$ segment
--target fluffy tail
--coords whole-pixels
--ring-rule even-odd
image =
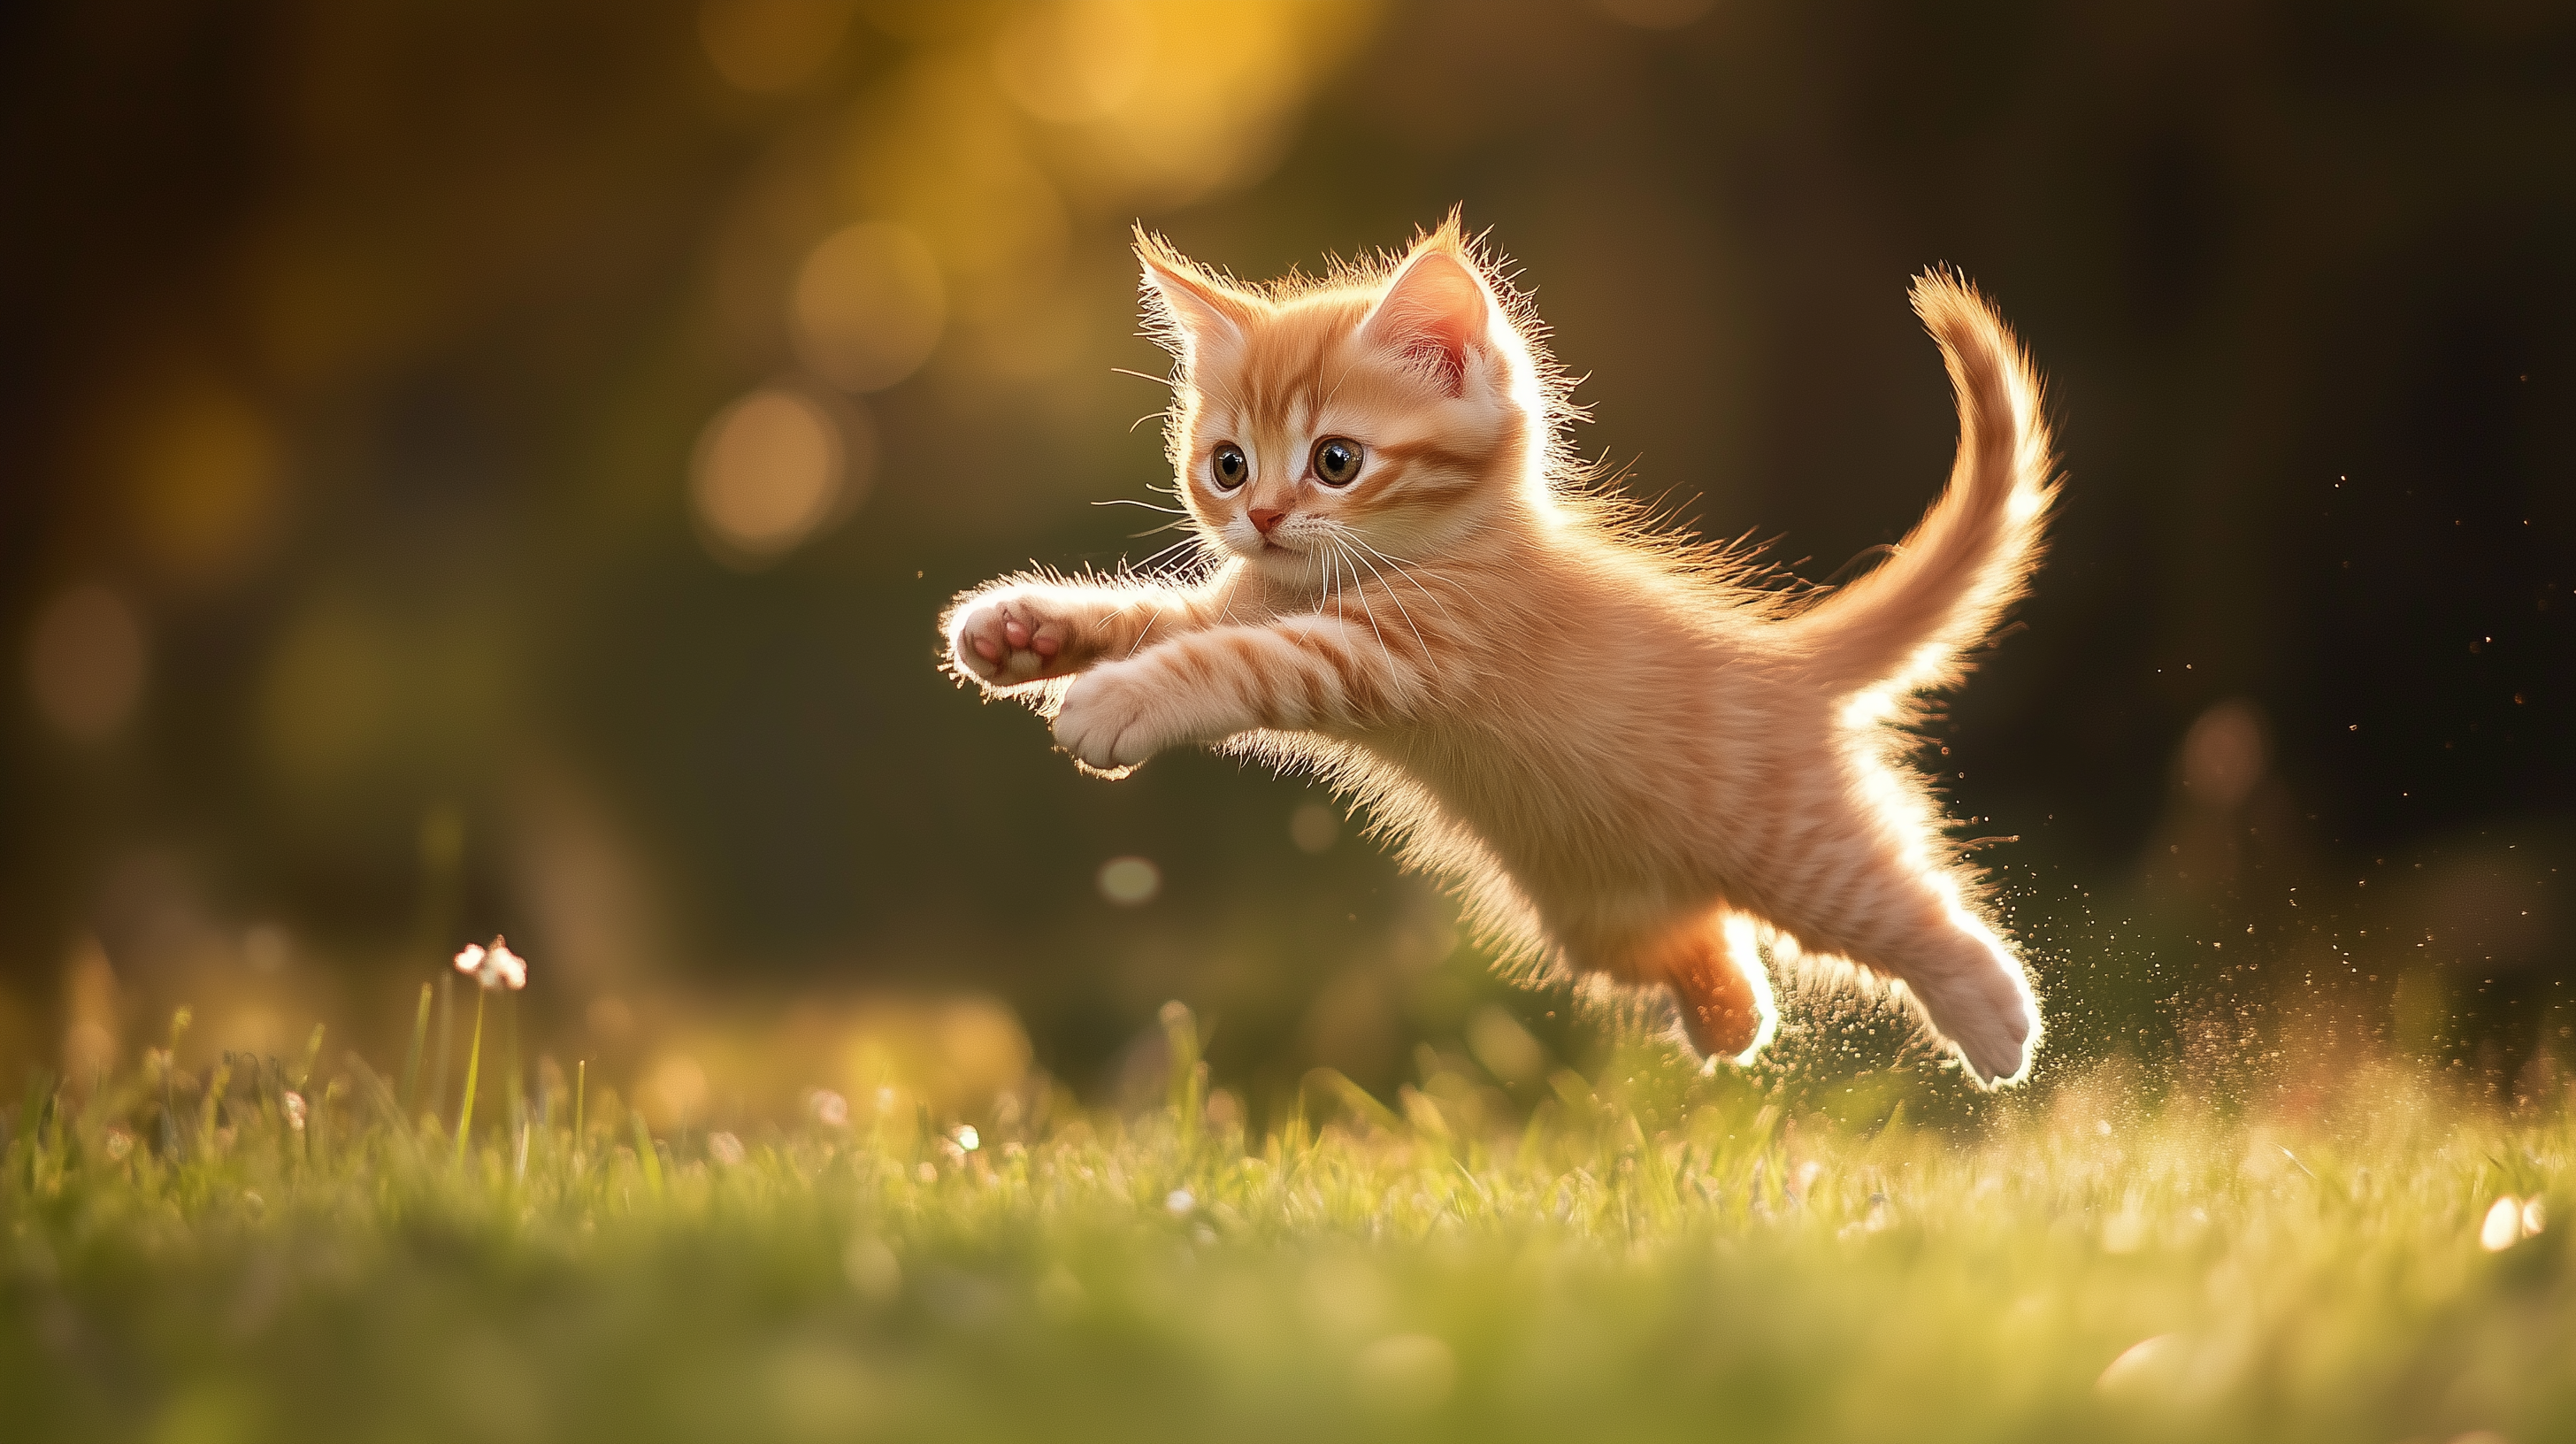
[[[1916,279],[1912,304],[1943,351],[1960,408],[1960,443],[1948,489],[1884,564],[1785,623],[1809,657],[1817,679],[1836,694],[1883,688],[1898,693],[1945,687],[1959,681],[1964,653],[1990,635],[2006,608],[2022,594],[2040,552],[2043,517],[2055,493],[2038,377],[2001,319],[1973,286],[1937,269]]]

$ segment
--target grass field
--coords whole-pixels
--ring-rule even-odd
[[[176,1075],[157,1056],[85,1090],[39,1082],[8,1114],[0,1189],[0,1395],[12,1440],[841,1440],[905,1438],[2044,1440],[2543,1440],[2576,1434],[2576,1307],[2564,1245],[2567,1121],[2469,1103],[2396,1070],[2364,1070],[2293,1106],[2224,1107],[2106,1071],[1983,1102],[1965,1122],[1834,1124],[1743,1076],[1700,1077],[1644,1044],[1506,1114],[1444,1078],[1383,1104],[1350,1090],[1257,1137],[1206,1105],[1191,1019],[1174,1008],[1170,1105],[1123,1117],[1059,1107],[965,1124],[885,1096],[815,1099],[806,1116],[766,1131],[657,1138],[603,1097],[490,1104],[465,1149],[363,1065],[231,1061],[210,1075]]]

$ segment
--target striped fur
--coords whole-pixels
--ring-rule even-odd
[[[1525,304],[1463,238],[1454,219],[1397,258],[1315,279],[1252,287],[1214,275],[1140,233],[1149,321],[1177,357],[1170,458],[1203,559],[1173,575],[1009,576],[960,597],[942,622],[954,674],[1050,714],[1057,742],[1086,769],[1117,777],[1165,748],[1201,742],[1328,779],[1416,864],[1458,885],[1485,931],[1521,962],[1675,997],[1686,1041],[1705,1053],[1750,1058],[1776,1026],[1762,943],[1774,961],[1892,983],[1987,1085],[2025,1077],[2041,1031],[2033,989],[1971,874],[1944,847],[1928,782],[1906,762],[1918,696],[1957,683],[2036,563],[2052,468],[2036,376],[1992,309],[1967,285],[1938,272],[1917,281],[1913,300],[1949,363],[1963,422],[1950,487],[1887,563],[1845,588],[1798,597],[1750,586],[1742,561],[1659,534],[1590,485],[1563,442],[1572,407]],[[1355,441],[1365,460],[1346,487],[1322,480],[1319,442]],[[1241,486],[1220,487],[1216,457],[1229,445],[1244,455]]]

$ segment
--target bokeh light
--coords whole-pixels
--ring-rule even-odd
[[[95,742],[118,730],[134,710],[145,685],[148,658],[144,630],[133,609],[115,592],[100,584],[86,584],[66,590],[46,606],[37,618],[28,652],[28,677],[38,710],[61,733],[78,742]]]
[[[1145,78],[1154,43],[1154,25],[1148,8],[1131,0],[1091,0],[1087,3],[1055,3],[1029,6],[1002,34],[995,48],[995,73],[1006,93],[1034,118],[1063,126],[1096,120],[1125,104]]]
[[[207,588],[235,581],[250,569],[274,539],[282,512],[278,442],[267,420],[235,391],[200,376],[169,384],[158,401],[144,403],[141,424],[124,439],[130,526],[143,554],[161,578],[184,587]]]
[[[875,450],[864,411],[848,406],[837,416],[816,400],[788,389],[761,389],[726,408],[708,423],[696,452],[690,482],[692,509],[711,552],[728,565],[759,566],[797,547],[846,504],[854,505],[865,489]]]
[[[2184,738],[2181,757],[2183,779],[2192,797],[2203,806],[2220,811],[2231,810],[2243,802],[2263,774],[2266,763],[2263,727],[2252,705],[2238,698],[2212,705],[2197,718]]]
[[[918,370],[939,343],[948,312],[939,264],[921,238],[901,226],[871,222],[846,227],[815,247],[801,269],[792,295],[791,317],[799,355],[815,372],[846,391],[866,393],[892,386]]]
[[[1079,162],[1094,185],[1164,204],[1187,202],[1259,179],[1283,154],[1290,123],[1318,73],[1336,61],[1366,28],[1373,7],[1322,4],[1303,6],[1165,4],[1152,8],[1150,26],[1102,15],[1055,21],[1059,35],[1069,23],[1085,39],[1066,38],[1055,51],[1053,81],[1039,81],[1007,62],[1015,98],[1099,95],[1068,75],[1086,54],[1108,44],[1152,42],[1142,80],[1089,124],[1091,144]]]
[[[1339,818],[1331,808],[1323,804],[1310,802],[1300,805],[1292,812],[1289,825],[1290,838],[1300,850],[1310,854],[1320,854],[1330,849],[1339,833]]]
[[[1149,859],[1131,856],[1112,859],[1103,865],[1097,876],[1097,885],[1103,897],[1120,906],[1138,906],[1153,899],[1160,892],[1161,876],[1159,868]]]
[[[648,1069],[637,1089],[636,1104],[659,1131],[671,1131],[706,1119],[710,1094],[709,1078],[703,1066],[688,1054],[671,1051],[661,1054]]]

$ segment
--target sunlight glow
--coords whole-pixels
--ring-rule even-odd
[[[1778,1026],[1778,1010],[1771,979],[1757,952],[1757,924],[1748,915],[1729,913],[1722,926],[1727,954],[1750,984],[1760,1021],[1755,1038],[1733,1061],[1738,1066],[1748,1066],[1775,1037]]]
[[[1005,93],[1032,117],[1052,125],[1072,125],[1099,120],[1126,104],[1145,79],[1156,40],[1152,14],[1133,0],[1094,0],[1081,5],[1031,6],[999,36],[995,50],[995,75]]]

